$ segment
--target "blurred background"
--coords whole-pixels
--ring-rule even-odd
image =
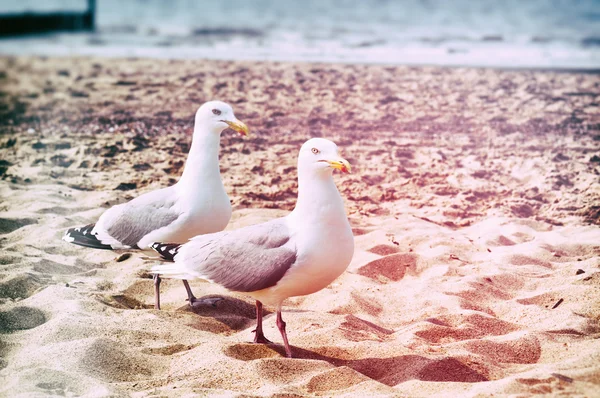
[[[6,32],[0,39],[0,54],[89,55],[132,57],[191,58],[371,63],[410,65],[454,65],[520,68],[595,69],[600,67],[600,0],[517,0],[495,1],[373,0],[369,1],[349,0],[230,0],[226,1],[158,0],[26,0],[16,1],[0,0],[0,26],[10,26],[6,21],[17,16],[62,15],[82,15],[92,11],[92,23],[86,24],[84,18],[65,22],[64,31],[38,32],[44,23],[18,23],[29,31],[18,34]]]

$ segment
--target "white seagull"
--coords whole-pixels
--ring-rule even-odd
[[[190,279],[199,278],[219,284],[232,291],[246,293],[256,300],[257,325],[254,343],[271,343],[264,336],[262,328],[262,304],[277,307],[277,326],[282,336],[287,357],[292,356],[281,314],[282,303],[286,298],[311,294],[323,289],[344,272],[353,257],[354,247],[353,234],[344,209],[343,201],[332,177],[333,169],[350,172],[350,164],[338,154],[337,146],[331,141],[320,138],[314,138],[307,141],[301,148],[298,159],[298,200],[295,208],[289,215],[268,222],[239,229],[198,236],[183,244],[155,243],[151,246],[165,259],[173,262],[152,267],[152,272],[170,278]]]
[[[229,127],[243,135],[248,135],[248,127],[236,118],[230,105],[220,101],[211,101],[202,105],[196,112],[192,143],[182,176],[177,183],[169,187],[146,193],[126,203],[114,206],[104,212],[96,223],[81,227],[68,229],[63,237],[65,241],[82,246],[98,249],[146,249],[155,241],[186,242],[194,236],[221,231],[227,226],[231,217],[231,204],[221,179],[219,164],[219,149],[221,132]],[[155,308],[160,309],[160,298],[159,293],[160,277],[155,274]],[[183,280],[191,306],[196,300],[187,281]]]

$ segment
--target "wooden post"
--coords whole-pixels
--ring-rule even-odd
[[[96,0],[88,0],[88,7],[86,11],[82,13],[72,12],[39,13],[31,12],[20,14],[10,14],[0,15],[0,36],[11,36],[32,34],[57,31],[68,31],[72,32],[81,31],[95,31],[95,20]]]

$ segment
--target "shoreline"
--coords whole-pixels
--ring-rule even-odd
[[[292,59],[284,57],[248,57],[232,58],[216,56],[212,57],[199,55],[178,57],[174,54],[154,55],[155,51],[148,52],[133,56],[124,56],[125,49],[111,54],[107,52],[83,51],[76,53],[63,54],[59,53],[45,53],[37,51],[33,53],[7,52],[2,52],[2,40],[0,40],[0,57],[7,58],[11,57],[18,58],[67,58],[71,59],[84,58],[92,58],[122,60],[153,59],[165,61],[170,60],[201,62],[230,62],[266,64],[273,63],[302,64],[350,66],[363,66],[433,68],[468,69],[486,69],[504,71],[526,71],[535,72],[600,74],[600,64],[592,66],[541,66],[537,65],[521,66],[510,66],[506,64],[490,65],[483,64],[453,63],[396,62],[353,60],[346,60],[336,57],[331,59],[321,58],[305,58]]]
[[[299,63],[93,58],[0,57],[0,248],[1,392],[8,394],[198,395],[258,396],[341,396],[565,394],[596,395],[600,390],[600,368],[593,355],[598,352],[599,267],[600,125],[595,74],[457,68]],[[142,252],[120,258],[120,253],[89,250],[60,241],[65,228],[95,221],[105,208],[177,181],[190,144],[193,115],[198,105],[211,98],[230,102],[237,117],[251,128],[249,139],[224,131],[221,140],[221,173],[235,212],[228,228],[238,228],[288,214],[296,201],[296,154],[304,140],[314,135],[333,139],[353,166],[353,175],[334,175],[355,234],[356,250],[349,269],[329,287],[311,296],[292,298],[283,305],[296,360],[284,359],[273,314],[265,315],[265,334],[276,343],[268,346],[250,344],[254,320],[253,302],[247,297],[198,280],[190,282],[197,297],[223,297],[216,307],[188,308],[181,282],[166,280],[161,284],[163,311],[152,310],[153,286]]]

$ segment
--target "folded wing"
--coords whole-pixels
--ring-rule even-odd
[[[202,278],[221,285],[232,291],[251,292],[274,286],[296,262],[297,255],[293,239],[283,219],[278,219],[266,223],[250,226],[237,230],[199,236],[184,245],[169,248],[165,252],[174,255],[172,264],[165,264],[153,267],[152,272],[170,277],[178,277],[183,279]]]
[[[114,248],[137,248],[137,244],[145,236],[162,228],[168,228],[183,214],[175,208],[176,200],[175,192],[170,187],[143,195],[127,203],[113,207],[105,212],[96,224],[93,232],[102,243],[110,245]]]

